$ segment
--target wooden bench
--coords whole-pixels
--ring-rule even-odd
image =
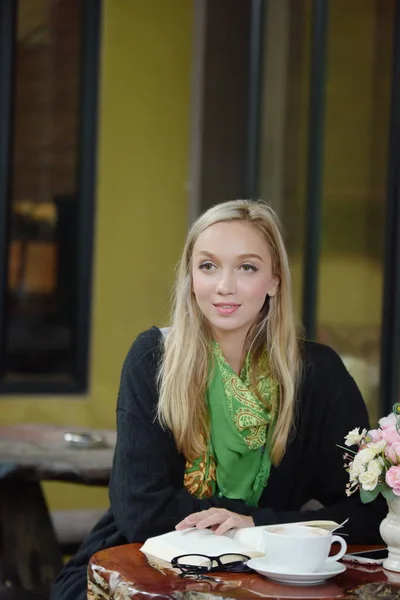
[[[53,511],[51,514],[52,523],[62,552],[64,556],[72,555],[76,552],[84,540],[89,535],[93,528],[103,515],[107,509],[82,509],[78,510],[65,510]]]
[[[81,429],[59,427],[42,424],[17,424],[0,427],[0,583],[8,597],[17,599],[16,591],[22,588],[38,595],[48,596],[53,582],[63,565],[62,551],[75,551],[92,528],[103,511],[96,512],[90,511],[78,516],[74,513],[55,520],[59,535],[57,536],[41,485],[41,481],[62,481],[91,486],[108,486],[116,438],[116,431],[102,430],[87,430],[105,439],[105,445],[81,449],[68,445],[65,435]]]

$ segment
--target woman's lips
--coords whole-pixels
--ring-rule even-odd
[[[233,314],[240,306],[239,304],[229,303],[217,303],[219,304],[214,304],[214,305],[217,310],[219,314],[227,316]]]

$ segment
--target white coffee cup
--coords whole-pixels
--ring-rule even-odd
[[[332,534],[328,531],[321,528],[291,524],[270,526],[264,530],[263,535],[264,550],[269,564],[283,572],[298,573],[310,573],[318,571],[325,563],[337,561],[346,553],[347,547],[346,541],[342,537]],[[340,542],[341,548],[338,553],[333,556],[329,557],[329,553],[333,542]]]

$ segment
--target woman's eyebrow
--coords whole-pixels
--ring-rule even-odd
[[[255,258],[263,262],[263,260],[261,256],[257,254],[253,253],[245,253],[247,254],[242,254],[236,257],[240,260],[243,260],[253,258]],[[203,250],[199,250],[196,254],[198,255],[202,254],[210,258],[215,260],[217,257],[211,253],[207,251]]]
[[[207,251],[203,250],[199,250],[196,254],[197,255],[202,254],[209,257],[210,258],[215,259],[216,257],[211,253]]]
[[[263,260],[261,256],[257,254],[253,253],[248,253],[250,254],[243,254],[238,256],[239,259],[244,260],[242,259],[256,258],[263,262]]]

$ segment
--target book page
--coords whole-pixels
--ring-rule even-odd
[[[175,557],[184,554],[201,554],[217,556],[222,554],[237,553],[241,553],[253,557],[259,556],[264,554],[263,550],[258,551],[253,549],[234,536],[222,535],[216,535],[211,530],[207,529],[201,530],[194,528],[181,531],[174,531],[163,535],[148,539],[142,547],[141,551],[152,556],[165,560],[169,562]]]
[[[311,520],[309,521],[305,521],[293,523],[291,524],[296,525],[301,525],[313,527],[317,527],[322,529],[326,529],[327,531],[331,531],[339,527],[339,523],[329,520]]]

